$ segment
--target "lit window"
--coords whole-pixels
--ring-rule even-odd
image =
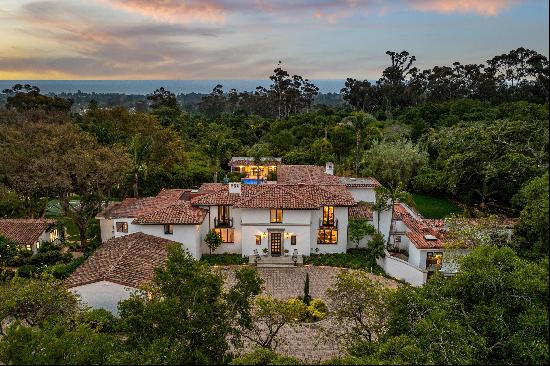
[[[40,247],[40,242],[37,241],[36,244],[36,249],[38,250]]]
[[[283,214],[283,210],[281,209],[271,209],[270,212],[270,223],[282,223]]]
[[[296,235],[291,235],[291,245],[296,245]]]
[[[59,234],[57,229],[52,230],[49,234],[50,242],[52,242],[58,239],[59,238]]]
[[[323,226],[334,226],[334,207],[332,206],[324,206],[323,209]]]
[[[229,224],[230,218],[230,206],[218,206],[218,223],[221,224]]]
[[[338,240],[338,230],[330,229],[320,229],[318,232],[318,244],[337,244]]]
[[[173,234],[173,225],[171,224],[164,224],[164,233],[169,235]]]
[[[116,231],[119,232],[127,233],[128,231],[128,223],[126,222],[116,222]]]
[[[25,247],[27,251],[32,251],[32,245],[30,244],[26,244]]]
[[[255,237],[255,241],[256,245],[261,245],[261,235],[256,235]]]
[[[213,230],[221,237],[223,242],[226,243],[233,243],[234,241],[234,229],[232,228],[218,228]]]
[[[437,270],[441,269],[443,253],[441,252],[427,252],[426,263],[426,268],[429,270]]]

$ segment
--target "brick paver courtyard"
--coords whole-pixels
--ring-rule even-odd
[[[311,324],[287,325],[280,332],[281,343],[277,349],[278,353],[300,358],[305,361],[314,362],[341,355],[342,347],[338,335],[338,325],[330,317],[323,321]],[[327,289],[335,284],[337,274],[345,269],[321,266],[303,266],[287,268],[258,268],[258,273],[264,281],[264,293],[279,299],[286,299],[293,298],[303,295],[304,284],[306,273],[309,273],[310,285],[310,295],[314,298],[320,298],[328,304]],[[235,282],[235,270],[239,266],[217,267],[226,278],[226,287],[232,286]],[[373,280],[377,281],[383,286],[396,287],[398,282],[379,276],[371,275]],[[244,351],[249,351],[252,345],[246,344]]]

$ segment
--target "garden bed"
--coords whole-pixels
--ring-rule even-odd
[[[369,260],[364,250],[360,249],[348,249],[348,253],[322,254],[313,254],[303,257],[304,265],[329,266],[334,267],[366,270],[372,273],[382,275],[384,271],[373,261]]]
[[[202,254],[200,261],[208,263],[210,265],[239,265],[248,264],[249,259],[239,254]]]

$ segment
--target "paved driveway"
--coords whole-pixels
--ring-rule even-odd
[[[325,320],[317,323],[286,326],[280,331],[280,338],[282,342],[276,350],[279,353],[299,358],[305,361],[314,362],[334,357],[342,354],[342,345],[338,336],[338,325],[330,317]],[[338,273],[347,270],[333,267],[315,266],[303,266],[288,268],[258,268],[258,272],[264,281],[264,292],[280,299],[287,299],[303,295],[304,282],[307,273],[309,273],[310,283],[310,295],[314,298],[319,298],[328,303],[328,298],[326,290],[334,285]],[[239,266],[229,266],[225,267],[216,267],[226,276],[226,286],[232,286],[235,282],[234,270]],[[378,281],[382,286],[397,287],[397,282],[380,276],[372,275],[373,280]],[[247,343],[242,351],[249,351],[252,346]]]

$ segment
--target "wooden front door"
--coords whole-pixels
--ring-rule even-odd
[[[282,253],[282,233],[278,232],[273,232],[275,233],[270,233],[271,249],[271,255],[274,256],[280,256]]]

